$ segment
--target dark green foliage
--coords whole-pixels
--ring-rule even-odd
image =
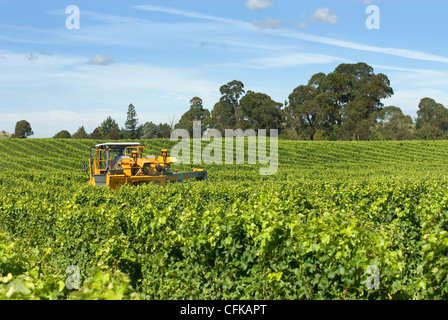
[[[420,101],[419,108],[417,112],[416,130],[415,135],[418,139],[428,140],[443,139],[448,129],[448,110],[441,104],[430,98],[424,98]]]
[[[203,134],[210,124],[211,119],[210,118],[210,114],[208,110],[203,107],[202,101],[199,97],[195,97],[190,100],[190,108],[187,112],[183,114],[179,122],[175,127],[177,129],[184,129],[188,131],[191,137],[193,137],[193,121],[201,121],[200,136]]]
[[[100,130],[98,126],[97,128],[95,128],[93,132],[90,134],[89,138],[95,140],[100,140],[104,139],[103,135],[102,135]]]
[[[88,135],[86,131],[85,130],[84,126],[82,126],[77,130],[78,131],[73,134],[72,139],[88,139]]]
[[[26,138],[34,134],[32,130],[31,126],[29,122],[25,120],[22,120],[17,122],[15,127],[15,131],[12,137],[15,138]]]
[[[216,129],[220,130],[224,134],[224,129],[229,129],[236,128],[239,116],[240,108],[239,100],[244,93],[244,84],[240,81],[234,80],[220,87],[220,92],[222,95],[219,102],[216,103],[211,113],[212,120],[211,121],[211,126]]]
[[[311,78],[308,84],[297,87],[289,97],[289,104],[285,111],[287,116],[288,123],[291,128],[298,130],[299,135],[308,136],[310,140],[314,140],[314,136],[318,130],[322,131],[329,141],[336,130],[339,140],[371,140],[378,113],[383,107],[381,100],[392,96],[393,92],[388,78],[383,74],[375,74],[372,67],[364,63],[356,64],[340,64],[331,74],[318,73]]]
[[[274,101],[267,95],[262,93],[256,93],[250,90],[240,99],[240,110],[238,114],[238,123],[237,127],[243,130],[250,129],[258,130],[261,129],[266,129],[268,135],[271,129],[279,129],[282,122],[282,115],[281,110],[282,104]]]
[[[108,116],[101,124],[99,128],[100,132],[102,135],[104,139],[109,139],[116,140],[120,139],[120,132],[118,124],[112,117]]]
[[[170,124],[165,123],[161,123],[157,125],[152,122],[147,122],[141,127],[142,134],[141,138],[144,139],[151,139],[170,138],[171,128]]]
[[[69,139],[71,138],[71,134],[66,130],[62,130],[56,134],[53,138],[60,139]]]

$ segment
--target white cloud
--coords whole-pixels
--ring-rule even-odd
[[[262,29],[278,29],[282,27],[283,25],[283,21],[279,19],[265,18],[267,19],[259,20],[254,20],[253,23],[256,26]]]
[[[248,0],[245,4],[249,9],[254,10],[264,9],[269,7],[273,5],[272,4],[269,0]]]
[[[90,64],[97,65],[108,65],[113,63],[115,61],[109,56],[104,56],[99,54],[95,54],[89,61],[88,63]]]
[[[317,22],[322,22],[327,23],[334,24],[338,22],[338,17],[335,13],[331,13],[329,8],[318,8],[311,17],[312,21]]]

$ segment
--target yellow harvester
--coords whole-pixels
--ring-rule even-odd
[[[151,182],[165,186],[167,182],[182,182],[187,179],[207,180],[207,171],[203,169],[194,168],[192,172],[175,172],[170,172],[170,165],[177,162],[176,157],[169,157],[166,149],[161,149],[161,156],[156,157],[151,154],[143,158],[143,150],[145,146],[133,142],[125,143],[109,143],[111,142],[96,145],[90,149],[89,169],[83,163],[83,170],[88,172],[90,180],[88,185],[99,186],[108,186],[115,190],[123,184],[135,185],[142,184],[146,184]]]

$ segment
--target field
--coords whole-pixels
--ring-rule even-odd
[[[165,188],[154,185],[122,188],[116,191],[87,185],[87,178],[80,165],[88,160],[89,147],[100,141],[45,139],[1,139],[0,145],[0,299],[388,299],[448,299],[448,293],[448,141],[366,142],[315,142],[279,141],[279,170],[274,176],[261,176],[258,169],[264,165],[200,165],[208,170],[208,180],[169,185]],[[165,140],[141,141],[150,148],[146,154],[159,154],[162,148],[170,149],[176,142]],[[179,165],[179,170],[189,169],[193,166]]]

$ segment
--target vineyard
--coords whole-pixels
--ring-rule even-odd
[[[0,299],[301,299],[305,300],[328,299],[448,299],[448,141],[328,142],[278,141],[278,172],[271,176],[261,176],[258,171],[264,164],[200,165],[208,171],[208,180],[168,185],[164,188],[156,185],[125,186],[116,191],[87,185],[88,178],[81,165],[89,158],[89,147],[103,141],[51,139],[1,139],[0,147]],[[141,140],[148,148],[144,154],[159,154],[162,148],[171,149],[177,142],[168,140]],[[79,272],[79,288],[70,288],[75,273],[66,271],[71,266]],[[176,167],[183,171],[193,166],[183,164]],[[371,273],[373,265],[377,273]]]

